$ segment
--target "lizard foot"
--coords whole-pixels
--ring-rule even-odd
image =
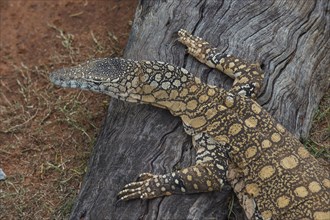
[[[124,186],[124,188],[118,193],[118,197],[119,201],[125,201],[135,199],[149,199],[165,195],[169,195],[172,193],[168,192],[165,191],[167,191],[165,187],[161,186],[161,179],[160,181],[161,176],[157,175],[154,175],[150,173],[143,173],[141,174],[140,174],[137,181],[136,182],[132,182]]]
[[[208,54],[214,54],[214,48],[211,48],[210,44],[202,39],[202,38],[195,36],[192,35],[185,30],[181,29],[180,29],[178,33],[179,36],[178,41],[187,46],[188,53],[192,55],[196,58],[201,62],[204,63],[208,60],[206,60]],[[215,68],[214,64],[210,63],[206,63],[211,66],[209,67]]]

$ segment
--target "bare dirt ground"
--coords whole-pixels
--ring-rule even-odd
[[[120,1],[116,0],[54,0],[50,1],[38,0],[0,0],[0,120],[0,166],[7,175],[6,181],[0,181],[0,219],[62,219],[67,217],[71,210],[75,198],[80,188],[90,154],[107,109],[109,98],[103,95],[75,90],[61,89],[50,84],[48,80],[48,73],[53,70],[65,66],[71,66],[94,57],[101,57],[120,56],[127,40],[137,1],[133,0]],[[314,155],[329,159],[330,133],[330,96],[328,93],[323,100],[319,110],[316,115],[310,139],[306,141],[306,146]]]
[[[131,22],[137,4],[136,0],[123,1],[113,0],[54,0],[50,1],[36,0],[1,0],[0,45],[0,116],[1,120],[0,129],[0,166],[7,175],[7,180],[0,182],[0,219],[64,219],[70,211],[75,197],[78,193],[92,148],[106,112],[107,105],[109,98],[103,95],[75,90],[65,90],[52,86],[48,80],[48,73],[53,70],[65,66],[70,66],[94,57],[120,56],[128,38]]]

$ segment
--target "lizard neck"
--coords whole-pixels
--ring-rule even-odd
[[[170,111],[173,115],[181,117],[184,123],[191,124],[191,120],[200,121],[202,115],[206,114],[211,117],[216,113],[216,110],[212,111],[214,103],[221,103],[222,97],[224,97],[226,92],[222,89],[214,86],[202,83],[200,79],[195,77],[191,77],[186,83],[182,84],[179,88],[175,89],[170,89],[166,90],[162,89],[156,89],[148,85],[144,86],[141,91],[145,92],[148,91],[147,95],[142,95],[141,98],[142,102],[150,104],[157,107],[164,108]]]
[[[137,94],[137,99],[139,99],[141,103],[148,104],[157,107],[163,108],[169,110],[173,115],[177,116],[181,115],[186,111],[187,107],[187,103],[189,99],[188,97],[198,90],[201,90],[202,84],[198,83],[200,79],[186,75],[181,79],[171,79],[171,83],[167,81],[158,83],[156,87],[156,83],[153,81],[147,81],[140,87],[139,94]]]

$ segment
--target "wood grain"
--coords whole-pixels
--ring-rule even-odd
[[[209,0],[199,1],[195,0],[185,1],[170,0],[166,1],[154,0],[141,0],[136,12],[129,40],[124,57],[139,60],[159,60],[183,67],[202,78],[202,81],[228,89],[232,82],[229,78],[199,63],[185,53],[185,48],[177,42],[177,30],[183,28],[219,47],[223,52],[239,56],[251,62],[261,63],[266,75],[263,92],[258,100],[271,114],[298,137],[306,137],[310,128],[313,115],[323,95],[329,88],[330,53],[329,48],[330,31],[329,4],[327,0],[310,1],[274,0],[265,1],[233,0],[227,1]],[[148,172],[162,174],[194,164],[194,151],[191,144],[191,138],[184,133],[180,120],[164,110],[148,106],[125,103],[117,100],[111,100],[107,117],[90,160],[89,169],[71,215],[71,219],[227,219],[228,211],[228,202],[232,195],[230,188],[226,186],[223,192],[217,192],[182,196],[178,195],[149,201],[133,201],[116,203],[116,195],[125,184],[135,179],[139,173]],[[236,202],[233,209],[238,219],[243,219],[244,215]]]

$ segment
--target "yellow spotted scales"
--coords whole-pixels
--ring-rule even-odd
[[[193,136],[193,144],[197,151],[196,165],[164,175],[156,175],[148,173],[141,174],[138,181],[127,184],[118,195],[120,200],[126,200],[139,198],[148,199],[164,195],[193,193],[220,190],[226,181],[230,183],[237,195],[249,219],[326,219],[330,217],[329,205],[329,195],[330,185],[329,174],[322,167],[315,158],[308,153],[300,142],[281,125],[276,122],[255,100],[260,90],[264,76],[258,64],[250,64],[234,56],[222,54],[219,49],[212,47],[200,38],[193,36],[183,30],[179,30],[179,41],[188,47],[188,52],[202,62],[210,67],[215,68],[235,79],[233,86],[229,91],[203,83],[186,70],[169,64],[157,61],[136,61],[117,58],[96,59],[75,67],[62,69],[51,73],[50,78],[53,83],[64,87],[85,89],[103,93],[125,101],[143,103],[167,109],[174,115],[181,117],[186,132]]]

